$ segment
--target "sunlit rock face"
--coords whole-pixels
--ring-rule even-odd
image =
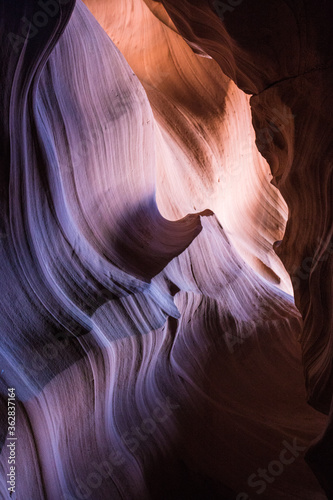
[[[36,500],[126,499],[315,500],[333,499],[332,415],[328,417],[332,401],[331,306],[332,268],[332,156],[331,79],[333,6],[328,2],[294,1],[122,0],[40,0],[17,0],[12,5],[1,1],[1,228],[1,371],[0,486],[1,498]],[[8,388],[15,388],[15,425],[8,406]]]

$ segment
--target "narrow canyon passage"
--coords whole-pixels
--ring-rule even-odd
[[[51,500],[211,500],[321,500],[333,498],[332,413],[332,149],[331,78],[333,5],[325,1],[320,9],[313,0],[229,0],[225,2],[205,0],[39,0],[16,0],[15,4],[1,3],[1,199],[0,241],[2,268],[0,387],[0,499]]]

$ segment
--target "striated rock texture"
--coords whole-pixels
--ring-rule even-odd
[[[329,2],[300,1],[118,0],[18,0],[11,4],[1,1],[1,219],[0,389],[0,497],[33,500],[147,500],[151,499],[290,500],[321,500],[333,497],[331,306],[332,268],[332,157],[331,78],[333,4]],[[7,417],[8,386],[15,389],[15,425]],[[12,439],[8,425],[15,426],[15,447]]]

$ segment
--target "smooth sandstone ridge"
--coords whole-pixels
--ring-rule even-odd
[[[2,263],[0,317],[1,330],[0,369],[0,499],[95,500],[204,499],[231,500],[321,500],[333,498],[332,403],[332,108],[333,4],[311,0],[230,0],[225,2],[204,0],[40,0],[17,0],[10,4],[1,0],[1,188],[0,247]],[[8,387],[16,388],[15,488],[10,492],[7,405]]]

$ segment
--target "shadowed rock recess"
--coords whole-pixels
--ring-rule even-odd
[[[332,288],[333,244],[332,201],[333,129],[333,3],[329,0],[66,0],[0,0],[0,110],[0,249],[1,259],[0,292],[0,500],[316,500],[333,499],[333,391]]]

